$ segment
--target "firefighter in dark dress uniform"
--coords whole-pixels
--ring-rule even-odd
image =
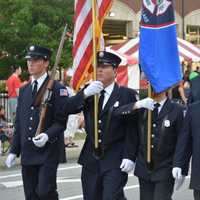
[[[183,107],[180,105],[171,101],[166,95],[166,92],[161,92],[163,93],[153,95],[154,100],[150,98],[147,98],[128,105],[122,107],[117,109],[116,114],[124,116],[132,114],[139,112],[140,118],[140,125],[139,129],[140,131],[139,136],[140,140],[139,147],[134,174],[138,177],[140,186],[140,200],[171,200],[173,192],[174,184],[174,179],[171,172],[172,171],[174,154],[178,137],[182,126],[183,116]],[[152,109],[152,121],[151,144],[151,151],[152,159],[151,164],[147,163],[147,123],[143,123],[147,121],[147,109]],[[176,181],[176,187],[179,187],[182,183],[184,178],[180,177]]]
[[[183,129],[182,129],[177,145],[174,158],[174,167],[172,171],[174,178],[177,178],[182,176],[186,176],[188,173],[190,162],[191,157],[192,157],[191,166],[191,168],[190,189],[193,189],[193,192],[194,200],[200,200],[200,170],[199,172],[200,166],[200,156],[199,158],[200,152],[200,102],[196,101],[188,106],[187,112],[184,121]]]
[[[119,86],[115,81],[116,71],[121,59],[117,56],[111,53],[103,51],[105,52],[99,52],[97,56],[98,63],[97,72],[97,81],[92,82],[85,90],[86,97],[91,87],[99,82],[103,83],[104,88],[101,92],[99,99],[98,134],[99,132],[99,143],[101,150],[101,156],[94,155],[94,119],[93,115],[94,111],[94,103],[93,98],[86,98],[83,109],[85,121],[85,127],[87,135],[85,142],[78,161],[82,166],[82,173],[81,178],[82,182],[83,194],[85,200],[126,200],[123,189],[127,182],[128,174],[134,167],[134,163],[136,158],[138,140],[137,123],[137,116],[132,116],[128,119],[125,120],[124,117],[114,116],[114,110],[119,106],[136,101],[136,97],[137,93],[131,89]]]
[[[10,167],[14,165],[16,156],[21,156],[22,174],[25,197],[26,200],[58,200],[58,196],[56,182],[56,174],[59,161],[65,161],[65,156],[64,137],[63,132],[65,128],[67,118],[60,113],[64,104],[64,103],[68,102],[68,97],[66,89],[59,82],[55,81],[54,82],[52,90],[52,96],[50,100],[44,124],[43,132],[36,136],[35,137],[36,130],[38,126],[39,120],[40,106],[35,105],[35,101],[42,88],[49,78],[47,71],[51,54],[49,49],[39,46],[34,45],[29,47],[26,57],[27,60],[28,70],[31,76],[31,81],[20,89],[18,101],[14,135],[13,143],[9,154],[6,161],[6,165]],[[83,94],[79,94],[74,101],[71,101],[70,105],[67,104],[66,116],[70,113],[75,112],[76,108],[79,108],[80,103],[82,106]]]

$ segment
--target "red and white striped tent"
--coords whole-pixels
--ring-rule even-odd
[[[123,43],[111,46],[106,48],[106,50],[116,54],[121,57],[122,61],[118,70],[117,81],[120,85],[122,85],[137,89],[141,88],[141,83],[140,79],[138,63],[139,51],[139,37],[133,39],[131,39]],[[180,59],[180,61],[186,60],[187,61],[200,62],[200,48],[199,48],[192,44],[182,39],[178,38],[178,44]]]
[[[119,53],[121,55],[123,55],[128,58],[128,62],[135,58],[136,59],[138,60],[139,48],[139,37],[133,39],[131,39],[123,43],[111,46],[109,49],[112,51]],[[180,61],[186,60],[187,61],[200,62],[200,48],[197,47],[189,42],[182,39],[178,38],[178,46],[180,58]]]

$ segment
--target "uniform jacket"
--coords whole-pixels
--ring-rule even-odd
[[[83,148],[81,152],[80,157],[78,162],[85,167],[89,169],[94,171],[99,170],[104,171],[115,168],[119,168],[123,158],[127,158],[135,161],[138,139],[137,134],[138,134],[136,125],[137,118],[132,116],[125,120],[123,116],[116,116],[114,110],[119,106],[124,105],[128,103],[136,101],[136,93],[134,90],[118,86],[116,83],[111,95],[102,112],[98,120],[98,124],[101,142],[101,145],[104,151],[104,155],[101,159],[97,159],[93,156],[94,142],[94,122],[93,113],[94,107],[93,98],[88,98],[85,102],[83,110],[85,119],[85,127],[87,135]]]
[[[147,166],[147,113],[147,109],[143,109],[132,111],[133,104],[128,105],[123,107],[118,110],[118,114],[125,115],[130,115],[130,113],[134,114],[138,112],[140,117],[139,132],[139,148],[136,163],[135,171],[135,175],[142,179],[155,181],[164,180],[172,177],[172,169],[174,153],[176,145],[178,135],[182,126],[183,116],[183,108],[179,104],[175,103],[168,99],[167,99],[158,115],[157,119],[152,122],[151,145],[153,165],[151,169]]]
[[[68,104],[69,98],[65,95],[63,95],[63,90],[65,87],[55,81],[53,86],[52,95],[45,119],[44,128],[43,132],[44,132],[49,136],[49,140],[43,148],[36,147],[32,141],[32,139],[35,135],[39,120],[39,114],[40,110],[39,107],[34,106],[34,100],[32,97],[32,87],[31,83],[29,83],[20,89],[18,101],[17,111],[16,118],[14,135],[13,144],[10,152],[21,156],[21,163],[24,165],[35,165],[42,164],[45,162],[55,162],[62,161],[62,162],[66,160],[65,156],[64,137],[63,132],[65,128],[67,117],[62,114],[63,105]],[[68,107],[67,113],[73,112],[78,105],[82,98],[80,94],[73,103],[69,102],[70,106],[66,106]],[[47,78],[45,81],[49,80]]]
[[[190,104],[197,101],[200,101],[200,86],[199,88],[200,82],[200,76],[198,76],[196,77],[190,81],[190,91],[188,99],[188,103]]]
[[[191,173],[190,186],[193,189],[200,190],[200,161],[199,157],[200,153],[200,123],[200,102],[196,102],[192,104],[188,107],[188,108],[186,116],[184,120],[184,125],[179,138],[178,140],[174,161],[174,167],[181,167],[184,175],[187,175],[189,166],[189,162],[192,155]]]

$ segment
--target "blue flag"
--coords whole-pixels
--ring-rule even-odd
[[[155,93],[159,93],[169,88],[177,83],[182,79],[182,75],[179,57],[177,41],[176,29],[176,25],[174,19],[174,12],[172,2],[172,0],[143,0],[142,13],[141,19],[140,34],[139,58],[142,71],[143,71],[150,82],[152,86]]]

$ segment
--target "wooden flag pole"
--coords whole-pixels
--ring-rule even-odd
[[[96,56],[97,52],[96,35],[96,29],[97,17],[97,13],[96,8],[97,10],[97,5],[96,0],[91,0],[92,2],[92,25],[93,43],[93,79],[96,80],[97,80],[97,75],[96,77],[97,71],[97,58]],[[99,144],[98,127],[98,97],[96,94],[94,97],[94,137],[95,149],[97,149],[99,148]]]
[[[152,125],[151,127],[152,121],[152,111],[150,110],[148,110],[148,125],[147,140],[147,162],[150,166],[151,162],[152,155],[151,150],[151,139]],[[148,85],[148,97],[151,97],[152,96],[152,92],[150,82]]]

